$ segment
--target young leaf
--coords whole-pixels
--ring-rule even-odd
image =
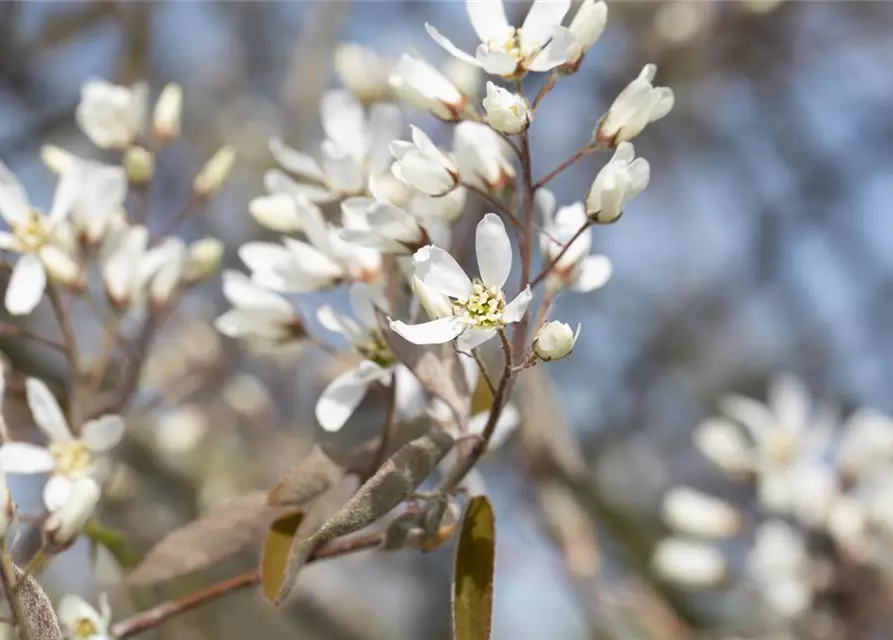
[[[30,637],[34,640],[62,640],[63,636],[53,607],[50,600],[32,575],[26,575],[15,566],[17,586],[17,592],[24,609],[26,621],[30,630]]]
[[[257,535],[280,510],[268,505],[266,492],[252,492],[229,500],[212,508],[196,520],[165,536],[147,555],[126,580],[132,585],[148,585],[167,580],[204,568],[242,549]]]
[[[337,464],[319,447],[315,446],[311,452],[297,465],[284,474],[268,495],[268,504],[273,505],[281,505],[300,509],[326,491],[344,475],[344,470]]]
[[[495,525],[492,507],[486,496],[476,496],[470,500],[463,522],[456,551],[452,608],[454,640],[489,640],[491,630],[495,560]]]
[[[95,554],[97,546],[103,546],[115,559],[122,568],[131,569],[137,566],[140,561],[140,555],[129,545],[121,532],[107,528],[94,518],[86,523],[83,533],[91,542],[91,555]]]
[[[267,532],[262,551],[260,566],[260,573],[262,588],[267,598],[273,602],[280,590],[285,573],[285,568],[288,561],[290,550],[299,527],[304,519],[304,514],[300,511],[281,516],[274,521]]]
[[[388,513],[410,496],[415,489],[426,479],[436,465],[454,445],[454,438],[436,426],[425,435],[406,444],[388,459],[379,469],[331,518],[309,537],[297,539],[292,547],[282,586],[275,600],[276,607],[282,603],[293,589],[298,573],[305,563],[309,555],[317,546],[364,528]]]

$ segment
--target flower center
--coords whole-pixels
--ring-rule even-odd
[[[12,226],[12,231],[18,243],[20,253],[33,253],[38,251],[46,244],[49,239],[49,228],[43,215],[38,211],[32,209],[25,220]]]
[[[484,329],[501,328],[504,324],[503,314],[505,305],[505,296],[501,290],[486,287],[480,282],[476,281],[473,285],[473,293],[465,300],[460,299],[453,302],[454,314],[463,316],[464,321],[472,327]]]
[[[395,364],[396,360],[380,332],[374,331],[369,341],[356,345],[356,351],[366,359],[373,362],[381,367],[386,368]]]
[[[76,475],[89,469],[93,462],[93,455],[89,448],[82,442],[76,440],[65,443],[57,443],[51,444],[49,448],[55,462],[54,467],[57,473],[68,476]]]
[[[521,49],[520,38],[520,31],[514,27],[510,27],[502,39],[496,38],[487,43],[489,48],[494,51],[499,51],[507,53],[513,56],[517,61],[523,57]]]
[[[769,437],[766,443],[766,452],[771,459],[779,463],[787,463],[793,460],[797,452],[797,438],[792,434],[784,432],[773,434]]]
[[[98,635],[99,631],[94,623],[90,620],[86,618],[77,618],[74,622],[74,632],[76,638],[89,638],[95,635]]]

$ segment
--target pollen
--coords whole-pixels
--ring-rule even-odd
[[[93,463],[93,455],[89,448],[83,443],[79,441],[71,441],[71,442],[51,444],[49,448],[54,460],[54,468],[57,473],[68,476],[76,475],[87,471]]]
[[[391,366],[396,363],[396,359],[379,331],[374,331],[369,341],[359,344],[355,346],[356,351],[366,359],[373,362],[381,367],[386,368]]]
[[[38,251],[49,241],[49,229],[45,218],[38,210],[31,210],[26,219],[12,226],[12,230],[17,242],[19,252],[24,253],[33,253]]]
[[[74,622],[73,629],[76,638],[90,638],[96,635],[98,635],[99,631],[96,625],[92,621],[87,618],[77,618]]]
[[[472,327],[484,329],[500,328],[505,324],[503,316],[505,304],[505,297],[503,291],[493,288],[489,288],[478,281],[473,284],[472,294],[465,300],[456,300],[453,304],[455,313],[462,316],[465,322]]]

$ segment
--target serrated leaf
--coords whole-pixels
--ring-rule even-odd
[[[342,467],[334,462],[319,446],[315,446],[311,452],[297,465],[284,474],[268,495],[268,503],[272,505],[281,505],[300,509],[326,491],[344,475],[344,471]]]
[[[18,594],[22,604],[32,640],[62,640],[63,636],[54,609],[50,600],[36,580],[32,575],[25,575],[22,571],[15,567]]]
[[[495,523],[492,507],[486,496],[475,496],[469,503],[462,525],[456,551],[454,571],[452,609],[454,640],[489,640],[491,632],[495,562]]]
[[[139,565],[126,579],[130,585],[148,585],[168,580],[206,567],[235,553],[250,543],[281,510],[267,505],[267,492],[252,492],[229,500],[210,509],[196,520],[169,534],[153,547]]]
[[[290,549],[304,516],[303,512],[296,512],[281,516],[274,521],[267,532],[262,551],[260,566],[260,577],[263,590],[268,599],[273,602],[280,591],[285,574],[285,568],[288,562]]]
[[[449,451],[455,443],[454,438],[438,427],[434,427],[425,435],[406,444],[391,456],[365,484],[361,486],[345,504],[313,534],[305,538],[296,539],[291,551],[282,587],[275,600],[277,606],[283,602],[293,589],[298,574],[312,551],[319,546],[334,539],[360,530],[380,519],[409,497],[428,476],[436,465]]]
[[[140,561],[140,555],[127,542],[123,533],[106,527],[96,520],[91,518],[86,524],[83,533],[91,542],[91,560],[95,563],[95,551],[98,546],[104,547],[115,559],[122,568],[131,569],[137,566]]]

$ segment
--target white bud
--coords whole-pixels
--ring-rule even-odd
[[[163,89],[156,103],[153,115],[153,133],[156,138],[165,143],[170,142],[180,136],[180,124],[182,108],[182,97],[183,91],[181,85],[174,83],[169,83]]]
[[[408,54],[404,54],[394,68],[389,78],[390,85],[399,98],[412,106],[429,112],[437,117],[447,121],[455,121],[461,119],[467,107],[467,99],[451,81],[439,71],[425,61]]]
[[[301,231],[302,226],[295,200],[292,195],[283,193],[255,197],[249,204],[249,212],[258,224],[271,230],[282,233],[292,233]]]
[[[605,28],[608,14],[608,7],[604,1],[584,0],[570,24],[569,29],[574,36],[576,47],[568,62],[578,63],[582,56],[595,44],[602,34]]]
[[[517,134],[525,130],[529,127],[531,119],[531,111],[525,99],[521,96],[515,94],[488,81],[486,87],[486,96],[483,100],[483,106],[487,114],[489,124],[494,130],[508,134]]]
[[[575,333],[568,324],[556,321],[546,323],[540,328],[535,337],[533,345],[536,355],[544,361],[558,360],[567,357],[572,352],[581,329],[579,323]]]
[[[353,42],[349,42],[338,45],[334,53],[334,66],[335,72],[342,84],[348,89],[361,101],[368,104],[386,98],[390,90],[388,78],[391,66],[389,62],[373,51]]]
[[[95,481],[89,478],[83,478],[73,482],[70,493],[61,508],[50,515],[46,521],[43,530],[47,543],[56,548],[64,548],[70,545],[82,531],[86,523],[92,515],[101,495],[100,487]]]
[[[615,222],[622,215],[624,206],[644,190],[650,179],[650,166],[644,158],[635,158],[635,151],[632,143],[622,142],[618,146],[611,160],[601,169],[591,186],[586,198],[586,213],[593,222],[604,224]]]
[[[662,507],[662,513],[665,524],[675,531],[699,537],[721,539],[732,537],[741,527],[741,517],[737,510],[728,503],[708,494],[686,487],[677,487],[672,489],[665,495]]]
[[[40,150],[40,157],[45,166],[56,175],[60,175],[74,168],[80,161],[74,154],[55,145],[49,144],[44,144]]]
[[[392,169],[393,176],[407,185],[429,196],[444,196],[458,186],[459,170],[454,160],[447,154],[438,148],[422,130],[412,125],[412,143],[400,140],[391,143],[390,149],[395,159]]]
[[[753,467],[753,453],[749,444],[738,426],[727,420],[720,418],[711,418],[700,424],[695,430],[694,439],[696,448],[712,463],[724,471],[735,474],[750,471]]]
[[[600,123],[596,133],[597,137],[612,144],[630,140],[641,132],[648,124],[666,116],[674,105],[674,94],[671,89],[664,87],[653,87],[652,81],[656,73],[656,65],[650,64],[644,67],[637,78],[630,83],[618,96]]]
[[[8,530],[14,519],[15,515],[15,504],[13,503],[11,494],[7,486],[5,475],[0,469],[0,542],[4,539]]]
[[[690,588],[708,588],[720,584],[726,576],[726,562],[719,550],[705,543],[682,538],[669,538],[660,542],[652,559],[652,565],[655,572],[666,580]]]
[[[224,250],[223,242],[215,238],[209,237],[198,240],[190,245],[183,275],[184,281],[191,284],[211,277],[216,271],[220,264]]]
[[[150,183],[154,177],[155,169],[155,163],[154,154],[143,147],[139,146],[130,146],[125,150],[123,158],[123,164],[129,183],[136,185],[144,185]]]
[[[180,283],[183,278],[186,264],[186,248],[182,240],[173,237],[168,239],[147,254],[147,260],[151,263],[156,261],[157,266],[149,286],[149,294],[153,303],[158,306],[165,306],[170,302]]]
[[[211,197],[221,188],[228,178],[235,162],[235,149],[230,146],[223,146],[206,163],[193,182],[193,191],[198,197],[203,198]]]

